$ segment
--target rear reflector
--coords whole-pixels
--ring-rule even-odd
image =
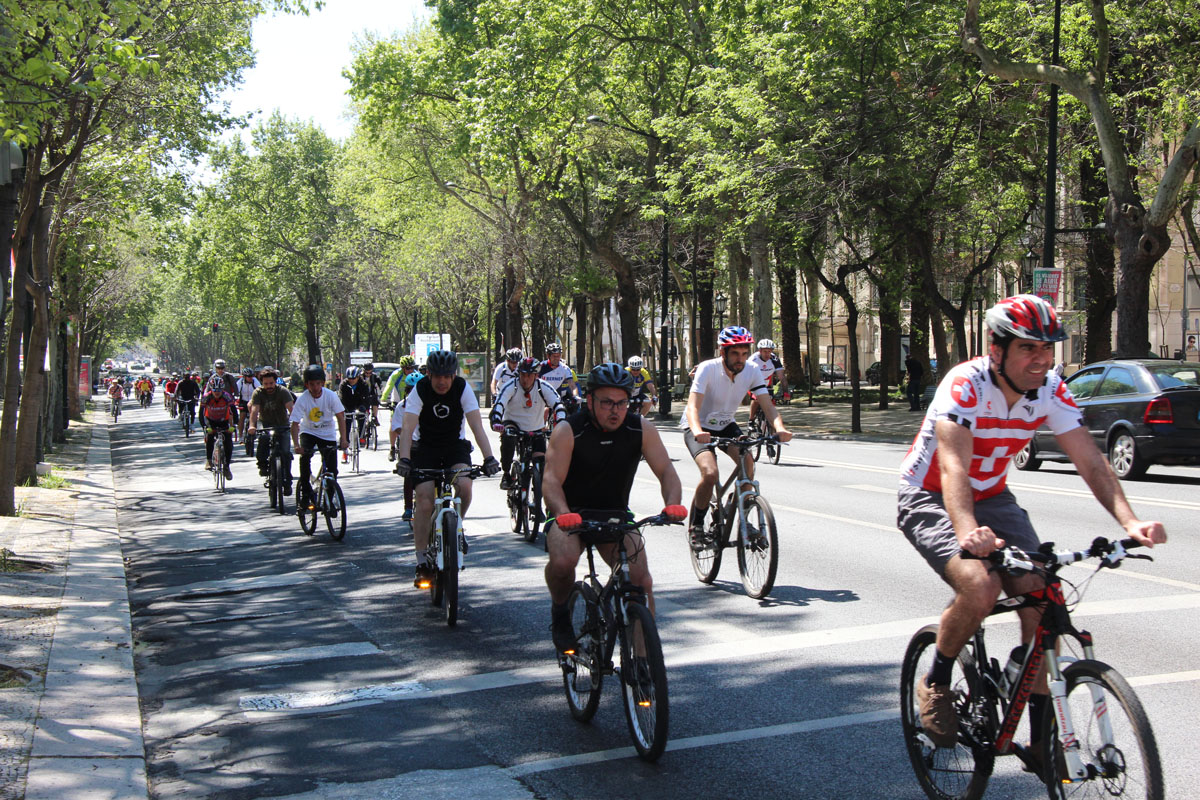
[[[1144,423],[1149,423],[1169,424],[1173,423],[1173,415],[1169,398],[1156,398],[1149,403],[1144,413]]]

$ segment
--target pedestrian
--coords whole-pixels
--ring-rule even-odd
[[[922,387],[922,382],[924,371],[922,365],[910,351],[904,362],[907,375],[907,391],[906,395],[910,404],[910,411],[920,411]]]

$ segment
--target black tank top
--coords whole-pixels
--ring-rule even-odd
[[[566,418],[574,434],[574,448],[567,474],[563,482],[563,490],[568,507],[577,513],[580,509],[603,510],[624,510],[628,508],[629,495],[641,455],[642,441],[642,417],[635,414],[629,414],[619,428],[611,433],[605,433],[594,425],[586,408]]]
[[[448,392],[443,395],[436,394],[428,377],[424,377],[417,383],[415,388],[423,404],[418,417],[419,423],[420,443],[422,447],[451,447],[462,437],[462,427],[465,414],[462,404],[462,396],[466,383],[464,378],[456,375]]]

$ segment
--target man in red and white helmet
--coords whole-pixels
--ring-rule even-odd
[[[713,437],[726,438],[739,436],[743,433],[734,420],[737,409],[748,392],[757,397],[767,420],[783,443],[791,438],[771,399],[761,370],[746,367],[754,341],[750,331],[740,326],[727,326],[717,335],[721,356],[703,362],[696,368],[683,420],[684,440],[701,473],[692,502],[689,529],[693,548],[705,548],[705,520],[712,492],[719,478],[715,452],[707,445]],[[753,478],[753,458],[738,447],[729,447],[724,450],[733,459],[744,457],[747,478]]]
[[[903,462],[898,499],[898,525],[907,538],[956,594],[941,616],[933,665],[917,688],[923,729],[937,747],[953,747],[958,737],[950,675],[956,657],[992,609],[1002,590],[1014,595],[1042,588],[1042,579],[1031,575],[1020,578],[1002,577],[988,570],[987,562],[962,558],[963,550],[980,557],[1007,545],[1035,551],[1040,543],[1027,515],[1004,484],[1010,459],[1025,447],[1042,424],[1047,424],[1099,502],[1117,519],[1127,535],[1148,546],[1167,541],[1163,524],[1136,518],[1111,468],[1091,438],[1067,386],[1054,370],[1054,343],[1067,339],[1052,306],[1040,297],[1019,295],[1002,300],[985,314],[992,337],[988,355],[954,366],[940,383],[921,428]],[[1030,699],[1030,721],[1034,753],[1047,703],[1047,685],[1040,676]],[[1037,608],[1020,609],[1023,643],[1032,640],[1041,612]]]

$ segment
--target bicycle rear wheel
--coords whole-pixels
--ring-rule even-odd
[[[1069,782],[1062,773],[1066,767],[1057,733],[1057,720],[1049,709],[1043,720],[1043,764],[1048,764],[1044,781],[1051,800],[1123,797],[1151,800],[1160,800],[1165,796],[1161,764],[1155,737],[1145,712],[1137,696],[1126,680],[1109,665],[1093,660],[1080,660],[1067,666],[1063,672],[1067,687],[1066,705],[1080,748],[1079,753],[1091,777]]]
[[[569,597],[567,606],[577,644],[575,653],[560,656],[566,695],[571,714],[577,720],[585,722],[590,720],[596,712],[602,691],[604,632],[600,610],[594,590],[585,582],[576,582]]]
[[[652,616],[647,608],[639,602],[629,602],[626,608],[627,620],[621,635],[621,681],[627,722],[639,757],[647,761],[655,761],[662,753],[667,743],[669,722],[668,690],[665,666],[659,636]]]
[[[958,743],[952,748],[936,748],[922,728],[916,686],[928,673],[936,652],[937,625],[927,625],[912,637],[906,651],[902,668],[900,691],[902,728],[909,757],[921,787],[931,800],[976,800],[984,795],[994,764],[994,756],[989,745],[979,743],[993,741],[997,725],[995,707],[987,698],[976,695],[981,683],[974,665],[973,646],[969,643],[959,655],[954,668],[951,683],[959,725]],[[984,726],[983,736],[976,735],[979,725]]]
[[[750,597],[759,599],[768,595],[774,585],[778,566],[778,536],[774,516],[769,504],[762,496],[756,494],[744,509],[747,516],[745,536],[739,530],[738,543],[738,562],[744,588]]]
[[[325,500],[323,512],[327,528],[330,535],[335,541],[340,541],[345,537],[347,520],[343,493],[339,484],[334,481],[330,480],[325,490]]]
[[[689,553],[692,566],[697,577],[702,583],[710,584],[715,580],[720,568],[724,549],[727,541],[728,530],[725,511],[714,501],[710,506],[709,518],[703,534],[704,538],[700,545],[691,541],[690,530],[688,537]]]
[[[771,464],[778,464],[780,460],[782,451],[782,446],[780,443],[771,441],[766,444],[766,449],[768,460]]]
[[[443,569],[439,576],[443,592],[443,603],[448,626],[455,626],[457,622],[460,554],[458,545],[459,523],[457,516],[451,512],[446,514],[443,519],[442,541],[443,555]]]
[[[761,437],[765,431],[765,417],[760,409],[750,422],[748,432],[750,437],[755,438]],[[753,448],[753,460],[757,463],[760,459],[763,447],[761,441]]]

